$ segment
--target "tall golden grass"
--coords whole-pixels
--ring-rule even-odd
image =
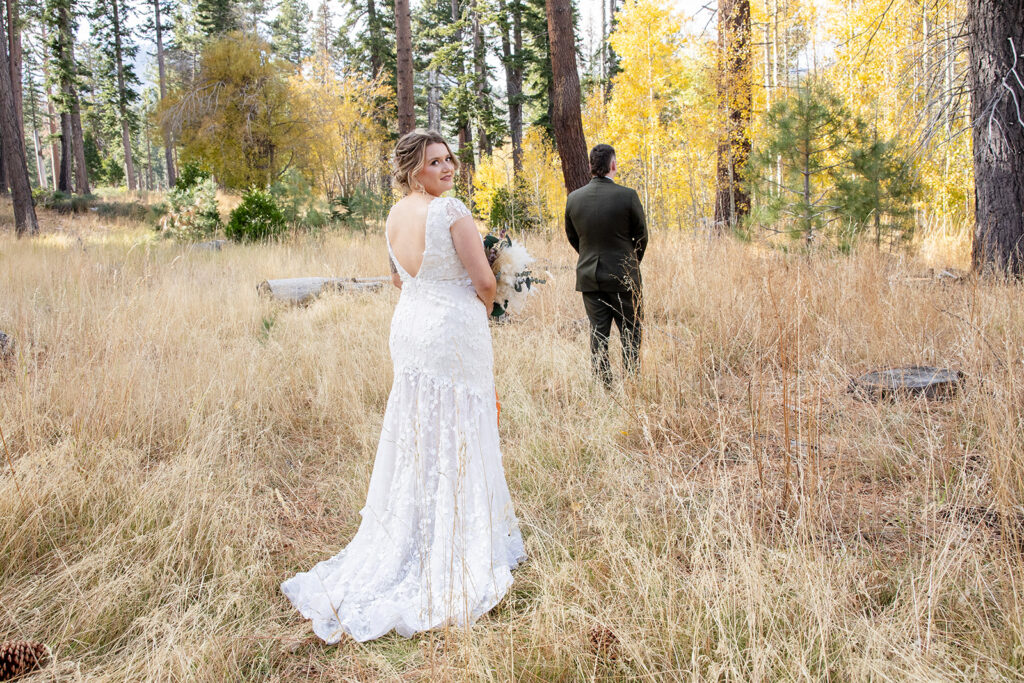
[[[964,259],[929,242],[928,259],[863,250],[851,256],[794,255],[655,231],[644,265],[647,314],[641,378],[607,393],[590,379],[583,305],[573,289],[572,250],[557,237],[525,239],[552,276],[521,320],[494,328],[504,459],[529,555],[507,599],[470,629],[324,648],[277,590],[280,580],[339,550],[356,530],[391,380],[386,331],[398,292],[329,295],[304,308],[288,308],[257,297],[255,285],[265,278],[321,274],[374,275],[388,272],[381,237],[333,236],[207,252],[153,239],[138,225],[107,230],[96,218],[47,218],[43,236],[21,240],[0,234],[0,328],[17,340],[16,354],[0,373],[0,420],[6,444],[0,486],[0,639],[38,639],[52,646],[55,662],[39,680],[654,680],[1012,680],[1023,676],[1020,506],[1024,492],[1023,291],[1014,282],[934,280],[927,270]],[[860,402],[846,391],[851,375],[896,364],[937,364],[966,372],[964,391],[951,401]]]

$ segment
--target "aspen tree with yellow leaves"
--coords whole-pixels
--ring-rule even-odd
[[[721,109],[719,138],[717,150],[715,225],[719,227],[736,227],[749,212],[750,202],[746,169],[751,147],[750,130],[752,100],[751,47],[751,15],[750,0],[719,0],[718,13],[718,57],[717,92]]]

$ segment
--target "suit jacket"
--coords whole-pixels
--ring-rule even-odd
[[[586,185],[570,193],[567,200],[565,214],[566,234],[570,243],[579,255],[577,266],[576,290],[581,292],[602,291],[611,292],[640,291],[641,285],[640,265],[648,242],[648,234],[643,207],[635,190],[616,184],[606,177],[595,177]]]

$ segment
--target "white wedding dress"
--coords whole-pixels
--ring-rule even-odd
[[[394,629],[403,636],[438,627],[469,625],[499,602],[512,584],[511,570],[526,557],[504,474],[498,438],[491,339],[486,312],[453,245],[449,226],[470,212],[455,198],[436,198],[428,205],[423,264],[414,278],[393,258],[404,286],[391,322],[390,345],[394,375],[361,523],[355,537],[337,555],[283,582],[280,588],[297,609],[312,622],[314,632],[327,643],[337,643],[345,632],[360,642],[376,638]]]

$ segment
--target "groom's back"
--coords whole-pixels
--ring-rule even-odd
[[[642,205],[635,190],[618,185],[608,178],[595,177],[586,185],[572,192],[567,199],[565,216],[567,237],[578,254],[576,291],[626,291],[639,288],[641,281],[639,267],[647,242],[647,232]]]

